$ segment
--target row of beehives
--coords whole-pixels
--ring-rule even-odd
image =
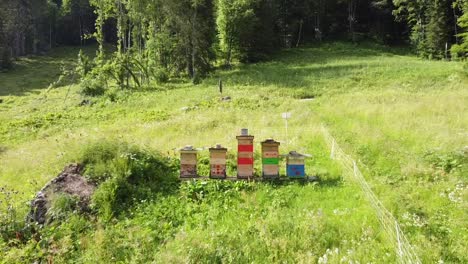
[[[236,137],[238,142],[237,169],[237,178],[242,179],[249,179],[253,177],[254,173],[254,136],[248,135],[248,129],[241,129],[241,135]],[[279,149],[280,143],[272,139],[268,139],[261,143],[262,157],[262,176],[265,178],[279,178],[279,159],[280,161]],[[209,148],[210,156],[210,178],[221,179],[226,178],[226,169],[227,149],[218,144],[214,148]],[[198,177],[197,170],[197,150],[190,146],[186,146],[180,150],[181,155],[180,170],[180,178],[191,178]],[[287,163],[286,168],[287,176],[291,178],[305,178],[305,164],[304,160],[307,155],[301,154],[293,151],[286,155]]]

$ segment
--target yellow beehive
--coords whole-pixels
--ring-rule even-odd
[[[210,155],[210,178],[221,179],[227,178],[226,177],[226,164],[227,148],[223,148],[221,145],[217,144],[216,147],[212,148],[209,149]]]
[[[186,146],[180,150],[181,159],[180,164],[180,177],[183,178],[188,178],[197,177],[197,150],[195,149],[191,146]]]

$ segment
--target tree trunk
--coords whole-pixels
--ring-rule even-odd
[[[302,34],[303,21],[301,18],[300,22],[299,27],[298,37],[296,45],[297,48],[299,46]]]
[[[356,41],[355,30],[355,22],[356,18],[355,18],[357,2],[354,0],[350,0],[348,3],[348,16],[349,28],[352,40],[354,42]]]
[[[455,39],[455,43],[458,44],[459,44],[458,31],[458,16],[456,14],[455,8],[452,8],[454,19],[454,27]]]
[[[196,71],[196,46],[195,27],[197,16],[197,11],[195,7],[194,14],[192,23],[191,46],[192,50],[191,55],[191,59],[192,67],[191,65],[192,71],[192,80],[195,81],[197,72]]]
[[[80,41],[80,46],[83,46],[84,44],[84,36],[82,20],[82,13],[81,8],[80,6],[79,13],[79,25]]]

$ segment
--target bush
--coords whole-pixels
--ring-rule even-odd
[[[143,200],[149,199],[158,193],[168,193],[177,190],[177,178],[175,173],[176,169],[172,160],[162,157],[160,154],[116,142],[105,141],[91,145],[85,149],[82,158],[83,163],[86,167],[85,175],[91,180],[97,183],[101,183],[92,198],[92,206],[104,220],[108,220],[126,210],[136,202]]]
[[[461,150],[448,153],[443,153],[436,151],[430,151],[425,154],[426,160],[431,164],[434,169],[440,170],[446,173],[451,173],[458,170],[464,166],[468,165],[468,152],[465,148]]]
[[[79,198],[65,193],[62,193],[54,195],[56,196],[51,199],[51,205],[47,212],[47,218],[51,220],[51,221],[55,220],[57,221],[66,220],[67,217],[76,210],[77,210],[78,206]]]
[[[0,239],[7,241],[15,237],[21,229],[22,227],[21,221],[18,216],[17,208],[14,200],[18,194],[18,191],[13,190],[2,186],[0,189]]]
[[[159,69],[155,72],[154,77],[158,84],[159,83],[165,83],[169,81],[169,72],[168,74],[167,70],[160,68],[162,69]]]
[[[107,84],[107,78],[104,73],[104,70],[98,67],[97,66],[100,61],[93,61],[80,50],[78,57],[77,67],[76,65],[75,71],[78,75],[80,79],[80,88],[82,95],[93,96],[99,96],[104,94],[106,90]]]
[[[90,75],[87,76],[81,79],[80,85],[81,91],[82,94],[88,96],[100,96],[104,94],[106,90],[105,87],[105,81],[101,80],[103,79],[98,76]]]

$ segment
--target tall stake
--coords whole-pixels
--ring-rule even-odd
[[[288,140],[289,142],[288,133],[288,120],[291,116],[291,113],[289,112],[284,112],[286,113],[282,113],[282,118],[285,119],[285,123],[286,137],[286,147],[288,150],[289,145]]]

